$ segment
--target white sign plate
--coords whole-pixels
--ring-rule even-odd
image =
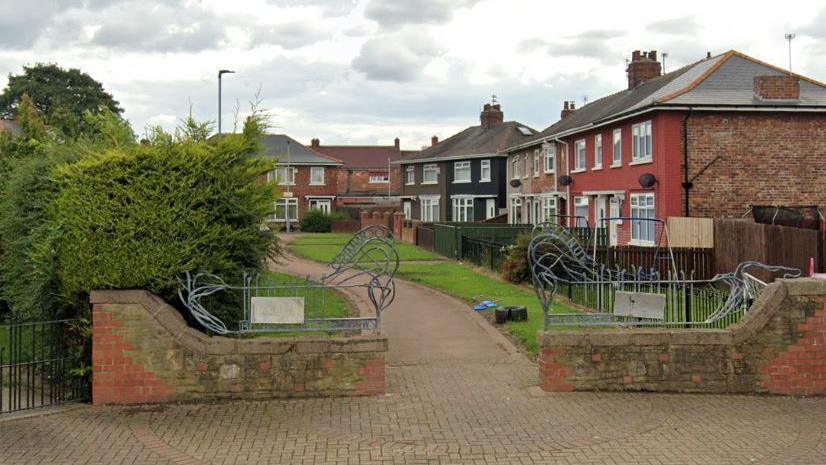
[[[304,323],[304,297],[252,297],[251,302],[251,324],[300,324]]]
[[[666,304],[665,295],[661,294],[617,291],[615,295],[614,310],[614,315],[619,316],[642,318],[660,320],[664,320],[665,304]]]

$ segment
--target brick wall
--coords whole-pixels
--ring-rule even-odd
[[[245,399],[318,396],[358,396],[383,394],[385,389],[384,354],[387,350],[387,338],[378,336],[363,336],[347,338],[268,338],[238,339],[223,337],[210,337],[187,326],[179,312],[158,297],[144,291],[96,291],[91,294],[93,334],[92,362],[93,368],[93,404],[133,404],[240,398]]]
[[[309,211],[309,202],[306,196],[337,196],[337,181],[339,174],[339,170],[335,167],[325,167],[325,181],[324,185],[310,185],[310,177],[311,167],[307,166],[297,166],[295,184],[294,186],[285,186],[284,191],[288,188],[298,200],[298,215],[299,219],[303,218],[307,211]],[[335,210],[335,202],[331,199],[331,209]]]
[[[540,384],[545,391],[619,391],[623,390],[668,392],[765,393],[788,395],[826,395],[826,281],[810,279],[779,280],[770,285],[741,322],[726,330],[669,330],[647,329],[586,330],[575,332],[540,332],[540,357],[539,364]]]
[[[798,78],[786,75],[764,75],[755,77],[753,81],[754,94],[759,98],[766,100],[772,100],[776,99],[785,100],[795,100],[800,98],[800,86]]]
[[[826,115],[819,114],[753,113],[693,113],[689,120],[689,168],[690,178],[697,176],[690,194],[690,215],[698,217],[741,217],[751,204],[774,205],[816,205],[826,209],[826,143]]]
[[[387,171],[387,169],[365,169],[339,168],[337,176],[337,187],[338,195],[342,196],[358,194],[363,195],[376,195],[383,196],[388,194],[388,186],[390,191],[393,195],[398,195],[401,191],[401,173],[398,165],[394,165],[389,171],[390,178],[389,187],[387,183],[370,183],[370,173],[377,173]]]

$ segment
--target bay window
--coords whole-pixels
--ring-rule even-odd
[[[458,197],[453,199],[453,221],[466,222],[473,221],[474,217],[474,205],[473,207],[474,199],[471,197]]]

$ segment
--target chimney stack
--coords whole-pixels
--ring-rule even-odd
[[[662,73],[662,68],[661,64],[657,59],[657,51],[652,51],[646,52],[644,51],[636,50],[632,52],[632,58],[626,69],[628,82],[628,89],[633,89],[645,82],[660,76]]]
[[[563,119],[567,117],[575,111],[575,102],[573,101],[565,101],[564,104],[563,108],[560,114],[560,118]]]
[[[431,139],[431,146],[433,146],[437,145],[439,141],[438,136],[434,135],[433,135]]]
[[[311,148],[318,148],[320,145],[320,141],[318,138],[314,138],[312,139],[311,140]]]
[[[484,108],[480,115],[481,126],[484,128],[491,128],[503,124],[504,119],[504,115],[499,104],[484,104]]]
[[[394,143],[395,149],[399,150],[400,148],[400,140],[397,136],[394,141]]]
[[[784,74],[782,75],[759,75],[754,77],[753,82],[754,95],[757,99],[764,100],[798,100],[800,97],[800,84],[797,77]]]

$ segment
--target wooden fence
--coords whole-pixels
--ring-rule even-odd
[[[715,268],[718,273],[732,272],[739,263],[752,260],[771,265],[779,265],[797,268],[807,273],[810,259],[815,259],[815,271],[822,272],[826,271],[826,234],[822,231],[756,223],[749,220],[718,219],[714,221],[715,253]],[[771,279],[771,277],[763,275],[759,279]]]
[[[714,220],[710,218],[678,217],[669,217],[667,223],[670,242],[672,247],[687,248],[714,248]]]
[[[430,251],[434,251],[435,243],[435,234],[432,223],[425,225],[419,225],[415,227],[416,235],[416,245]]]
[[[685,278],[701,279],[711,279],[715,274],[714,249],[708,248],[686,248],[672,247],[670,254],[668,247],[619,246],[619,247],[597,247],[596,261],[610,268],[620,267],[629,270],[633,267],[656,271],[665,274],[672,270],[671,262],[672,254],[674,267],[678,273],[685,273]],[[593,249],[587,248],[589,254]]]

